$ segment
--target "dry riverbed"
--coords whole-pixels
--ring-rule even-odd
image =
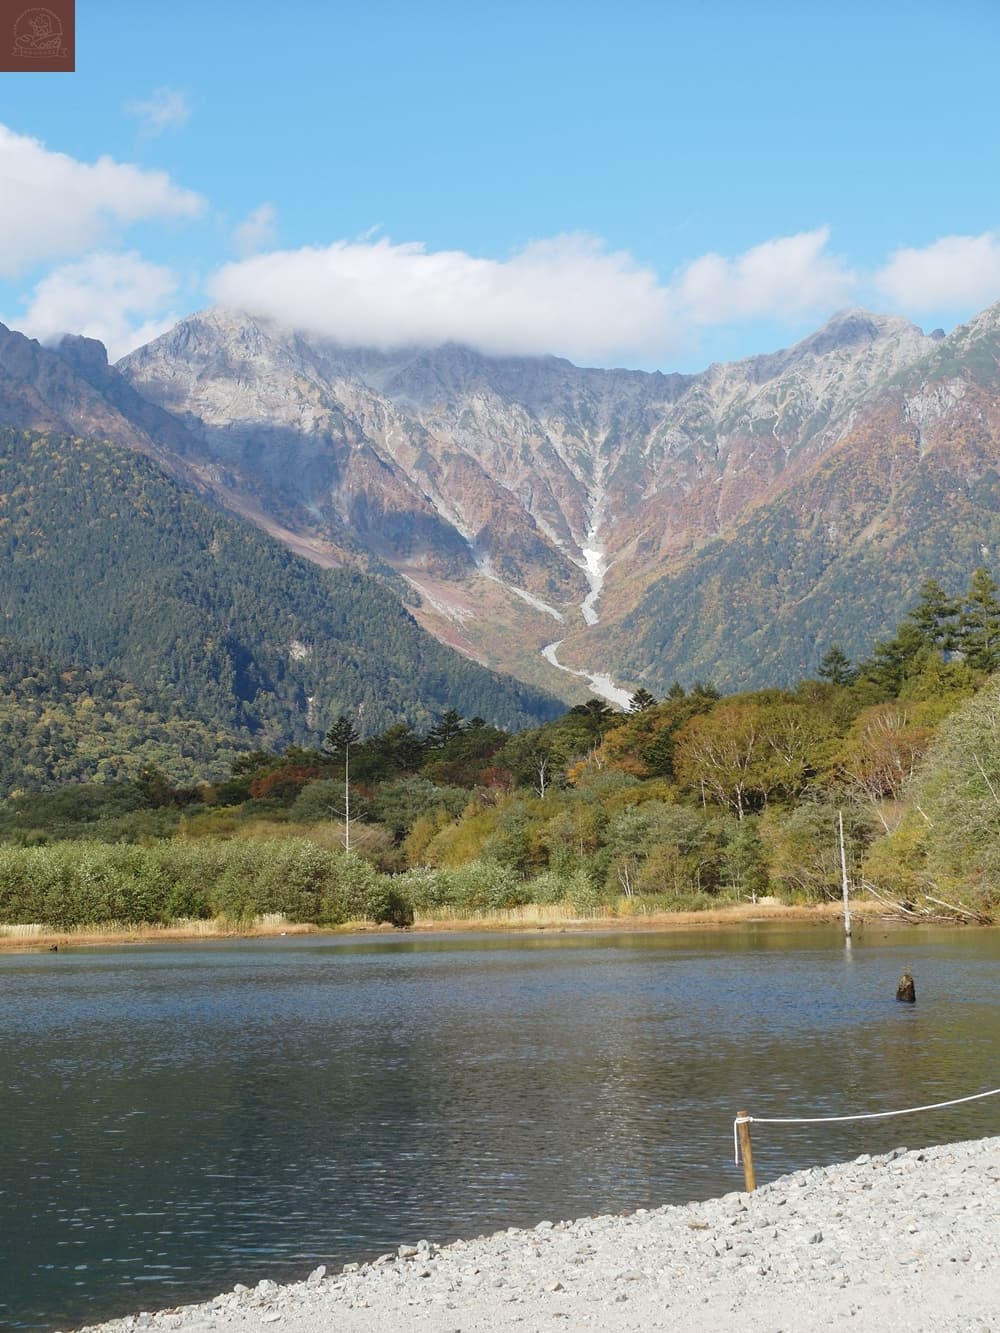
[[[908,1333],[968,1333],[1000,1329],[1000,1137],[885,1155],[791,1174],[748,1194],[734,1193],[709,1201],[630,1214],[541,1223],[439,1248],[424,1241],[330,1275],[318,1268],[302,1283],[286,1286],[264,1281],[252,1289],[241,1286],[208,1302],[154,1314],[147,1312],[99,1326],[100,1333],[172,1330],[188,1333],[481,1333],[494,1330],[599,1329],[606,1333],[659,1329],[698,1333],[740,1329],[756,1333],[804,1333],[819,1329],[904,1330]]]

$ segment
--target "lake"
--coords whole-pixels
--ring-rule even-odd
[[[0,1112],[5,1158],[0,1183],[0,1327],[54,1329],[208,1297],[239,1282],[303,1278],[314,1266],[370,1257],[420,1237],[439,1242],[537,1221],[689,1201],[743,1187],[732,1157],[732,1117],[742,1106],[761,1116],[836,1114],[920,1105],[1000,1085],[1000,931],[861,926],[849,953],[837,928],[770,924],[662,933],[307,937],[95,948],[0,956]],[[758,1181],[801,1167],[890,1149],[1000,1133],[1000,1097],[919,1116],[849,1125],[753,1127]],[[894,984],[905,966],[916,975],[917,1005],[896,1004]]]

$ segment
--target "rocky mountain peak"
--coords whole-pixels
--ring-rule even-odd
[[[210,307],[186,317],[165,333],[119,360],[118,367],[126,371],[130,367],[188,363],[202,363],[221,358],[224,362],[253,361],[270,354],[273,347],[281,342],[271,325],[243,312],[220,307]]]
[[[836,313],[817,331],[796,345],[804,353],[821,356],[832,350],[872,343],[882,339],[904,336],[912,333],[922,337],[922,331],[900,317],[874,314],[860,307],[846,309]]]
[[[948,337],[958,342],[985,336],[991,336],[1000,331],[1000,300],[986,308],[971,320],[955,328]]]
[[[0,424],[43,430],[63,430],[76,434],[91,434],[124,442],[130,434],[128,425],[73,363],[75,348],[64,358],[59,352],[0,324]],[[102,344],[80,338],[77,343],[94,345],[83,348],[82,361],[95,365],[102,361],[107,374],[107,361]]]
[[[712,366],[712,379],[735,388],[738,397],[742,396],[741,382],[774,393],[783,384],[804,401],[820,404],[827,420],[834,420],[869,391],[926,354],[934,346],[933,340],[903,317],[877,315],[858,307],[838,312],[820,328],[791,347],[726,366]]]
[[[24,370],[30,365],[44,364],[47,352],[35,339],[30,339],[23,334],[0,323],[0,370],[5,371],[9,374],[17,373]]]
[[[89,381],[105,376],[109,366],[107,350],[104,344],[98,340],[86,336],[69,334],[64,336],[54,349],[60,358]]]

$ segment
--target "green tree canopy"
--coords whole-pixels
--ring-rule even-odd
[[[653,695],[646,689],[640,687],[632,696],[629,705],[628,711],[632,713],[642,712],[655,706],[657,701]]]
[[[326,733],[324,740],[324,748],[326,752],[335,757],[342,757],[347,755],[350,747],[357,744],[360,740],[360,736],[353,724],[345,715],[341,714],[337,720]]]
[[[922,585],[918,602],[907,614],[907,618],[918,628],[928,646],[949,653],[958,645],[958,623],[961,606],[960,599],[948,595],[936,578],[929,578]]]
[[[857,678],[857,672],[839,644],[832,644],[820,661],[817,674],[819,679],[838,685],[851,685]]]
[[[974,572],[959,619],[958,640],[965,660],[976,670],[992,672],[1000,668],[1000,599],[997,595],[1000,590],[989,571],[981,567]]]

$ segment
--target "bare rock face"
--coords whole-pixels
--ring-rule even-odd
[[[181,418],[199,440],[203,458],[224,471],[229,490],[246,494],[294,528],[316,531],[347,529],[365,546],[398,567],[414,565],[439,577],[459,577],[497,557],[514,579],[536,589],[572,596],[576,572],[503,481],[474,454],[432,437],[420,421],[371,388],[355,366],[325,346],[228,311],[210,311],[186,321],[121,364],[122,376],[145,396]],[[510,535],[506,544],[496,550],[498,529]]]
[[[578,368],[559,358],[489,358],[461,346],[380,351],[347,348],[232,311],[211,310],[185,320],[172,331],[123,360],[117,369],[133,388],[180,419],[199,440],[204,462],[221,470],[230,492],[242,493],[294,530],[343,529],[409,577],[466,581],[477,572],[572,617],[588,592],[627,607],[650,577],[740,520],[750,509],[792,484],[803,464],[832,446],[864,395],[925,352],[931,340],[902,320],[848,311],[790,350],[689,376]],[[608,589],[594,589],[597,567],[608,572]]]

